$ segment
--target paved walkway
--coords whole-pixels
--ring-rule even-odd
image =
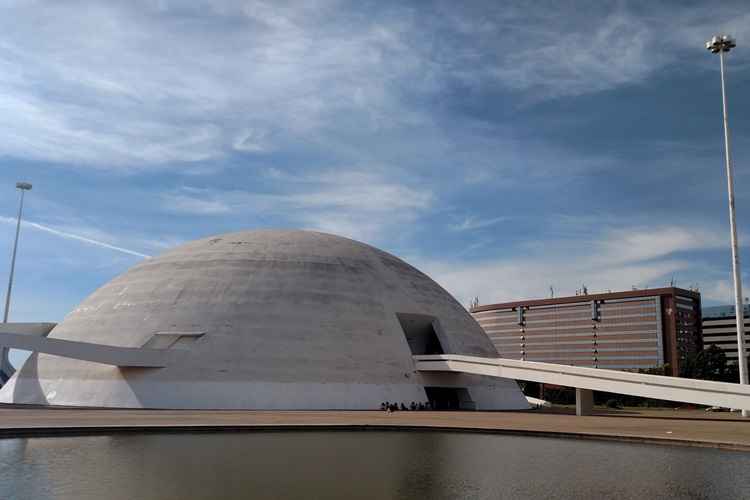
[[[709,414],[699,410],[626,410],[616,411],[596,410],[593,416],[579,417],[569,414],[569,409],[517,412],[402,412],[388,413],[377,411],[220,411],[162,410],[48,409],[26,409],[0,406],[0,437],[126,432],[200,431],[321,428],[423,428],[528,434],[532,435],[624,440],[726,448],[750,451],[750,422],[734,414]]]

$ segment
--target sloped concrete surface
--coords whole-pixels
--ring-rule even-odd
[[[145,260],[94,292],[53,329],[48,338],[135,349],[153,342],[153,336],[171,332],[187,334],[169,348],[185,352],[163,368],[120,367],[35,352],[0,391],[0,402],[139,408],[353,409],[376,409],[382,401],[400,402],[426,401],[423,386],[431,381],[417,371],[396,313],[433,315],[439,323],[438,335],[445,352],[495,358],[497,352],[477,323],[454,298],[426,275],[394,256],[353,240],[316,232],[267,230],[226,234],[187,243],[156,258]],[[460,374],[440,378],[440,384],[467,386],[478,409],[514,409],[529,407],[515,381]]]

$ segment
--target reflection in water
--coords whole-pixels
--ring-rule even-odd
[[[511,436],[434,432],[275,432],[196,434],[160,434],[20,439],[0,439],[0,499],[114,499],[171,500],[269,498],[400,498],[404,499],[493,498],[523,499],[680,498],[750,499],[750,454],[707,449]]]

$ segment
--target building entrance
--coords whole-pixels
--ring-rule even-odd
[[[474,403],[471,399],[468,389],[456,387],[425,387],[425,391],[432,408],[438,410],[471,410],[475,409]]]

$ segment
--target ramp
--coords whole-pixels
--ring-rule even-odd
[[[577,388],[577,414],[585,414],[591,408],[591,390],[616,393],[664,400],[746,410],[750,410],[750,386],[730,383],[641,374],[614,370],[581,367],[498,358],[487,358],[448,354],[441,355],[417,355],[413,357],[418,371],[426,372],[437,371],[458,372],[495,377],[529,381],[572,387]]]
[[[40,336],[0,332],[0,345],[11,348],[43,353],[80,360],[122,367],[137,367],[160,368],[165,366],[183,352],[177,350],[121,347],[51,338]]]

